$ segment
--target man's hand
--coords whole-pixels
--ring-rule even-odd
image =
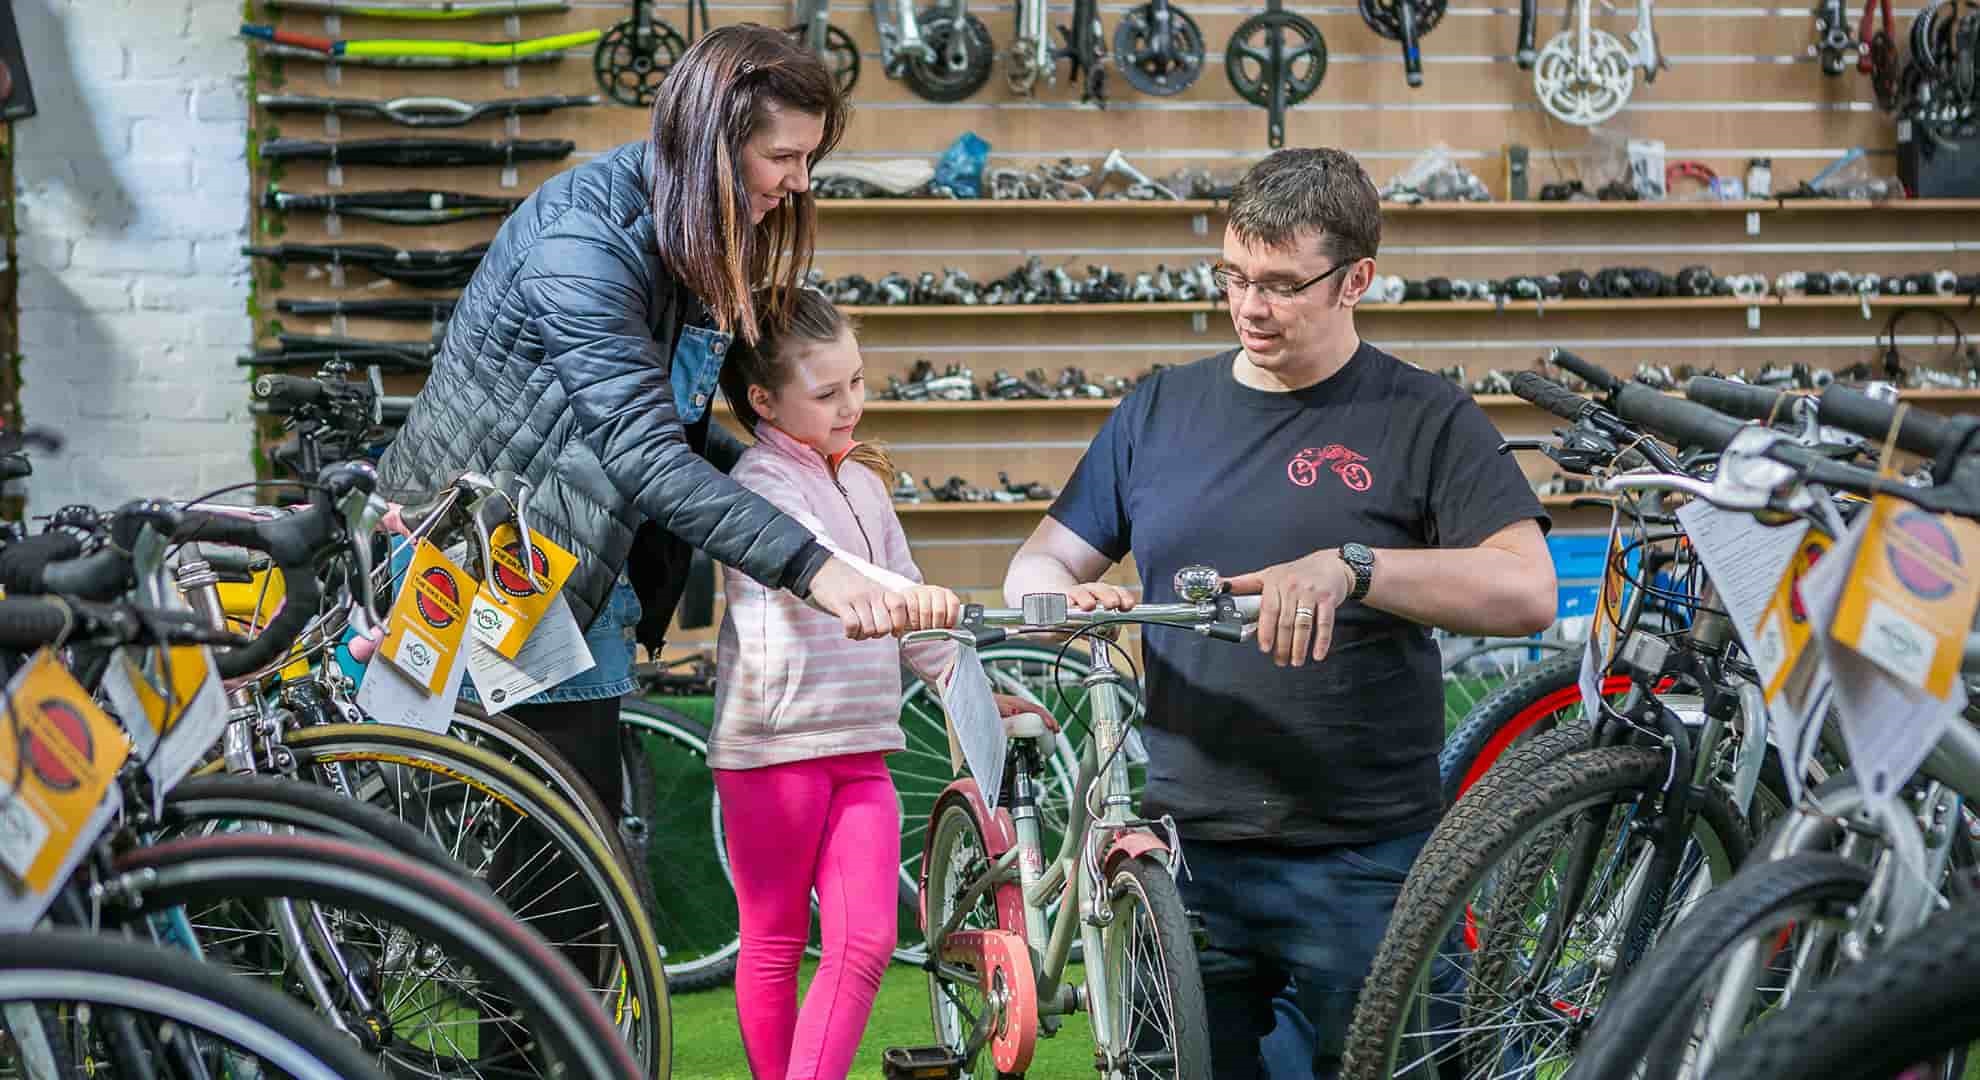
[[[812,603],[841,619],[848,637],[856,641],[891,635],[906,624],[909,616],[908,602],[903,594],[890,590],[855,570],[843,560],[834,556],[819,569],[812,579],[810,597]]]
[[[1226,579],[1232,594],[1261,596],[1257,635],[1260,651],[1271,653],[1277,666],[1303,666],[1309,656],[1317,663],[1329,652],[1336,609],[1353,586],[1352,571],[1331,548],[1295,560]]]
[[[925,584],[915,586],[900,593],[907,605],[907,616],[905,624],[897,626],[897,634],[913,630],[944,629],[953,628],[960,614],[961,602],[956,593],[945,587]]]
[[[1040,717],[1048,731],[1057,733],[1060,729],[1057,720],[1044,706],[1025,698],[1004,694],[992,694],[1000,717],[1006,720],[1025,713],[1033,713]],[[1007,733],[1010,725],[1006,723]]]
[[[1074,610],[1089,611],[1100,609],[1125,611],[1134,607],[1135,601],[1131,592],[1123,587],[1102,582],[1093,582],[1072,586],[1065,589],[1069,607]]]

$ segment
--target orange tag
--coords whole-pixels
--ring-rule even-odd
[[[423,540],[418,545],[398,596],[387,619],[387,634],[380,647],[381,654],[430,694],[439,692],[444,686],[454,658],[462,646],[467,629],[466,600],[474,591],[475,581],[431,543]]]
[[[496,528],[491,536],[493,571],[476,594],[470,615],[475,638],[506,659],[514,659],[545,614],[576,566],[576,557],[531,529],[533,576],[523,567],[521,546],[513,525],[505,524]],[[535,582],[540,582],[546,587],[539,591]]]
[[[1606,670],[1615,657],[1628,584],[1625,572],[1622,533],[1612,523],[1608,550],[1605,556],[1603,576],[1600,585],[1595,617],[1594,638],[1598,647],[1602,670]]]
[[[1799,593],[1801,581],[1833,544],[1827,536],[1811,530],[1803,538],[1785,570],[1760,620],[1752,651],[1752,658],[1761,675],[1761,684],[1767,702],[1773,704],[1797,670],[1813,638],[1813,628]]]
[[[46,647],[38,651],[9,686],[3,711],[8,722],[0,731],[0,863],[32,892],[40,894],[53,886],[56,873],[74,851],[94,840],[87,827],[130,751],[129,739]]]
[[[1942,700],[1947,698],[1960,671],[1966,637],[1980,602],[1980,579],[1972,565],[1980,550],[1980,525],[1949,515],[1936,515],[1896,498],[1879,495],[1871,501],[1870,519],[1858,545],[1831,630],[1832,637],[1875,663],[1896,678]]]
[[[172,646],[161,655],[155,648],[149,658],[153,670],[161,676],[169,675],[170,687],[162,694],[128,652],[120,654],[141,709],[143,719],[148,725],[155,741],[169,733],[186,713],[207,681],[210,665],[209,655],[204,646]]]

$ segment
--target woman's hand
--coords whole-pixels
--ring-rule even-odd
[[[961,611],[961,600],[952,590],[941,586],[924,584],[915,586],[900,593],[907,606],[906,624],[897,627],[896,634],[914,630],[947,629],[954,627]]]
[[[908,607],[905,594],[892,591],[860,573],[840,558],[833,556],[819,569],[812,579],[809,599],[815,605],[841,619],[848,639],[862,640],[889,636],[905,625],[908,618]]]
[[[1007,721],[1011,718],[1027,713],[1033,713],[1040,717],[1048,731],[1055,732],[1060,731],[1058,721],[1044,706],[1025,698],[1004,694],[992,694],[999,716]],[[1007,733],[1010,725],[1006,722]]]

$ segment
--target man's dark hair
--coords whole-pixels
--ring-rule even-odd
[[[1380,244],[1382,221],[1378,192],[1361,164],[1347,152],[1331,148],[1300,148],[1275,151],[1250,169],[1234,187],[1229,204],[1228,224],[1247,245],[1278,250],[1290,249],[1300,232],[1313,229],[1324,236],[1323,251],[1337,263],[1376,256]]]

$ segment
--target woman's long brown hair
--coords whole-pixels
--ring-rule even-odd
[[[706,305],[720,329],[751,341],[763,321],[759,307],[766,301],[786,319],[800,279],[812,261],[816,229],[815,200],[809,191],[788,197],[758,225],[751,226],[743,166],[744,149],[775,105],[823,118],[823,138],[809,160],[813,166],[835,147],[845,130],[848,110],[825,63],[782,29],[740,23],[711,30],[688,49],[663,80],[651,112],[652,203],[658,252],[669,273]]]
[[[820,291],[800,287],[789,294],[789,318],[779,319],[767,310],[757,328],[757,340],[732,347],[719,375],[719,384],[738,421],[753,434],[762,420],[747,397],[752,384],[774,394],[791,380],[795,352],[809,346],[833,344],[855,324]],[[853,449],[850,459],[873,469],[890,488],[895,481],[895,468],[882,445],[862,442]],[[766,308],[770,305],[759,295],[758,300]]]

